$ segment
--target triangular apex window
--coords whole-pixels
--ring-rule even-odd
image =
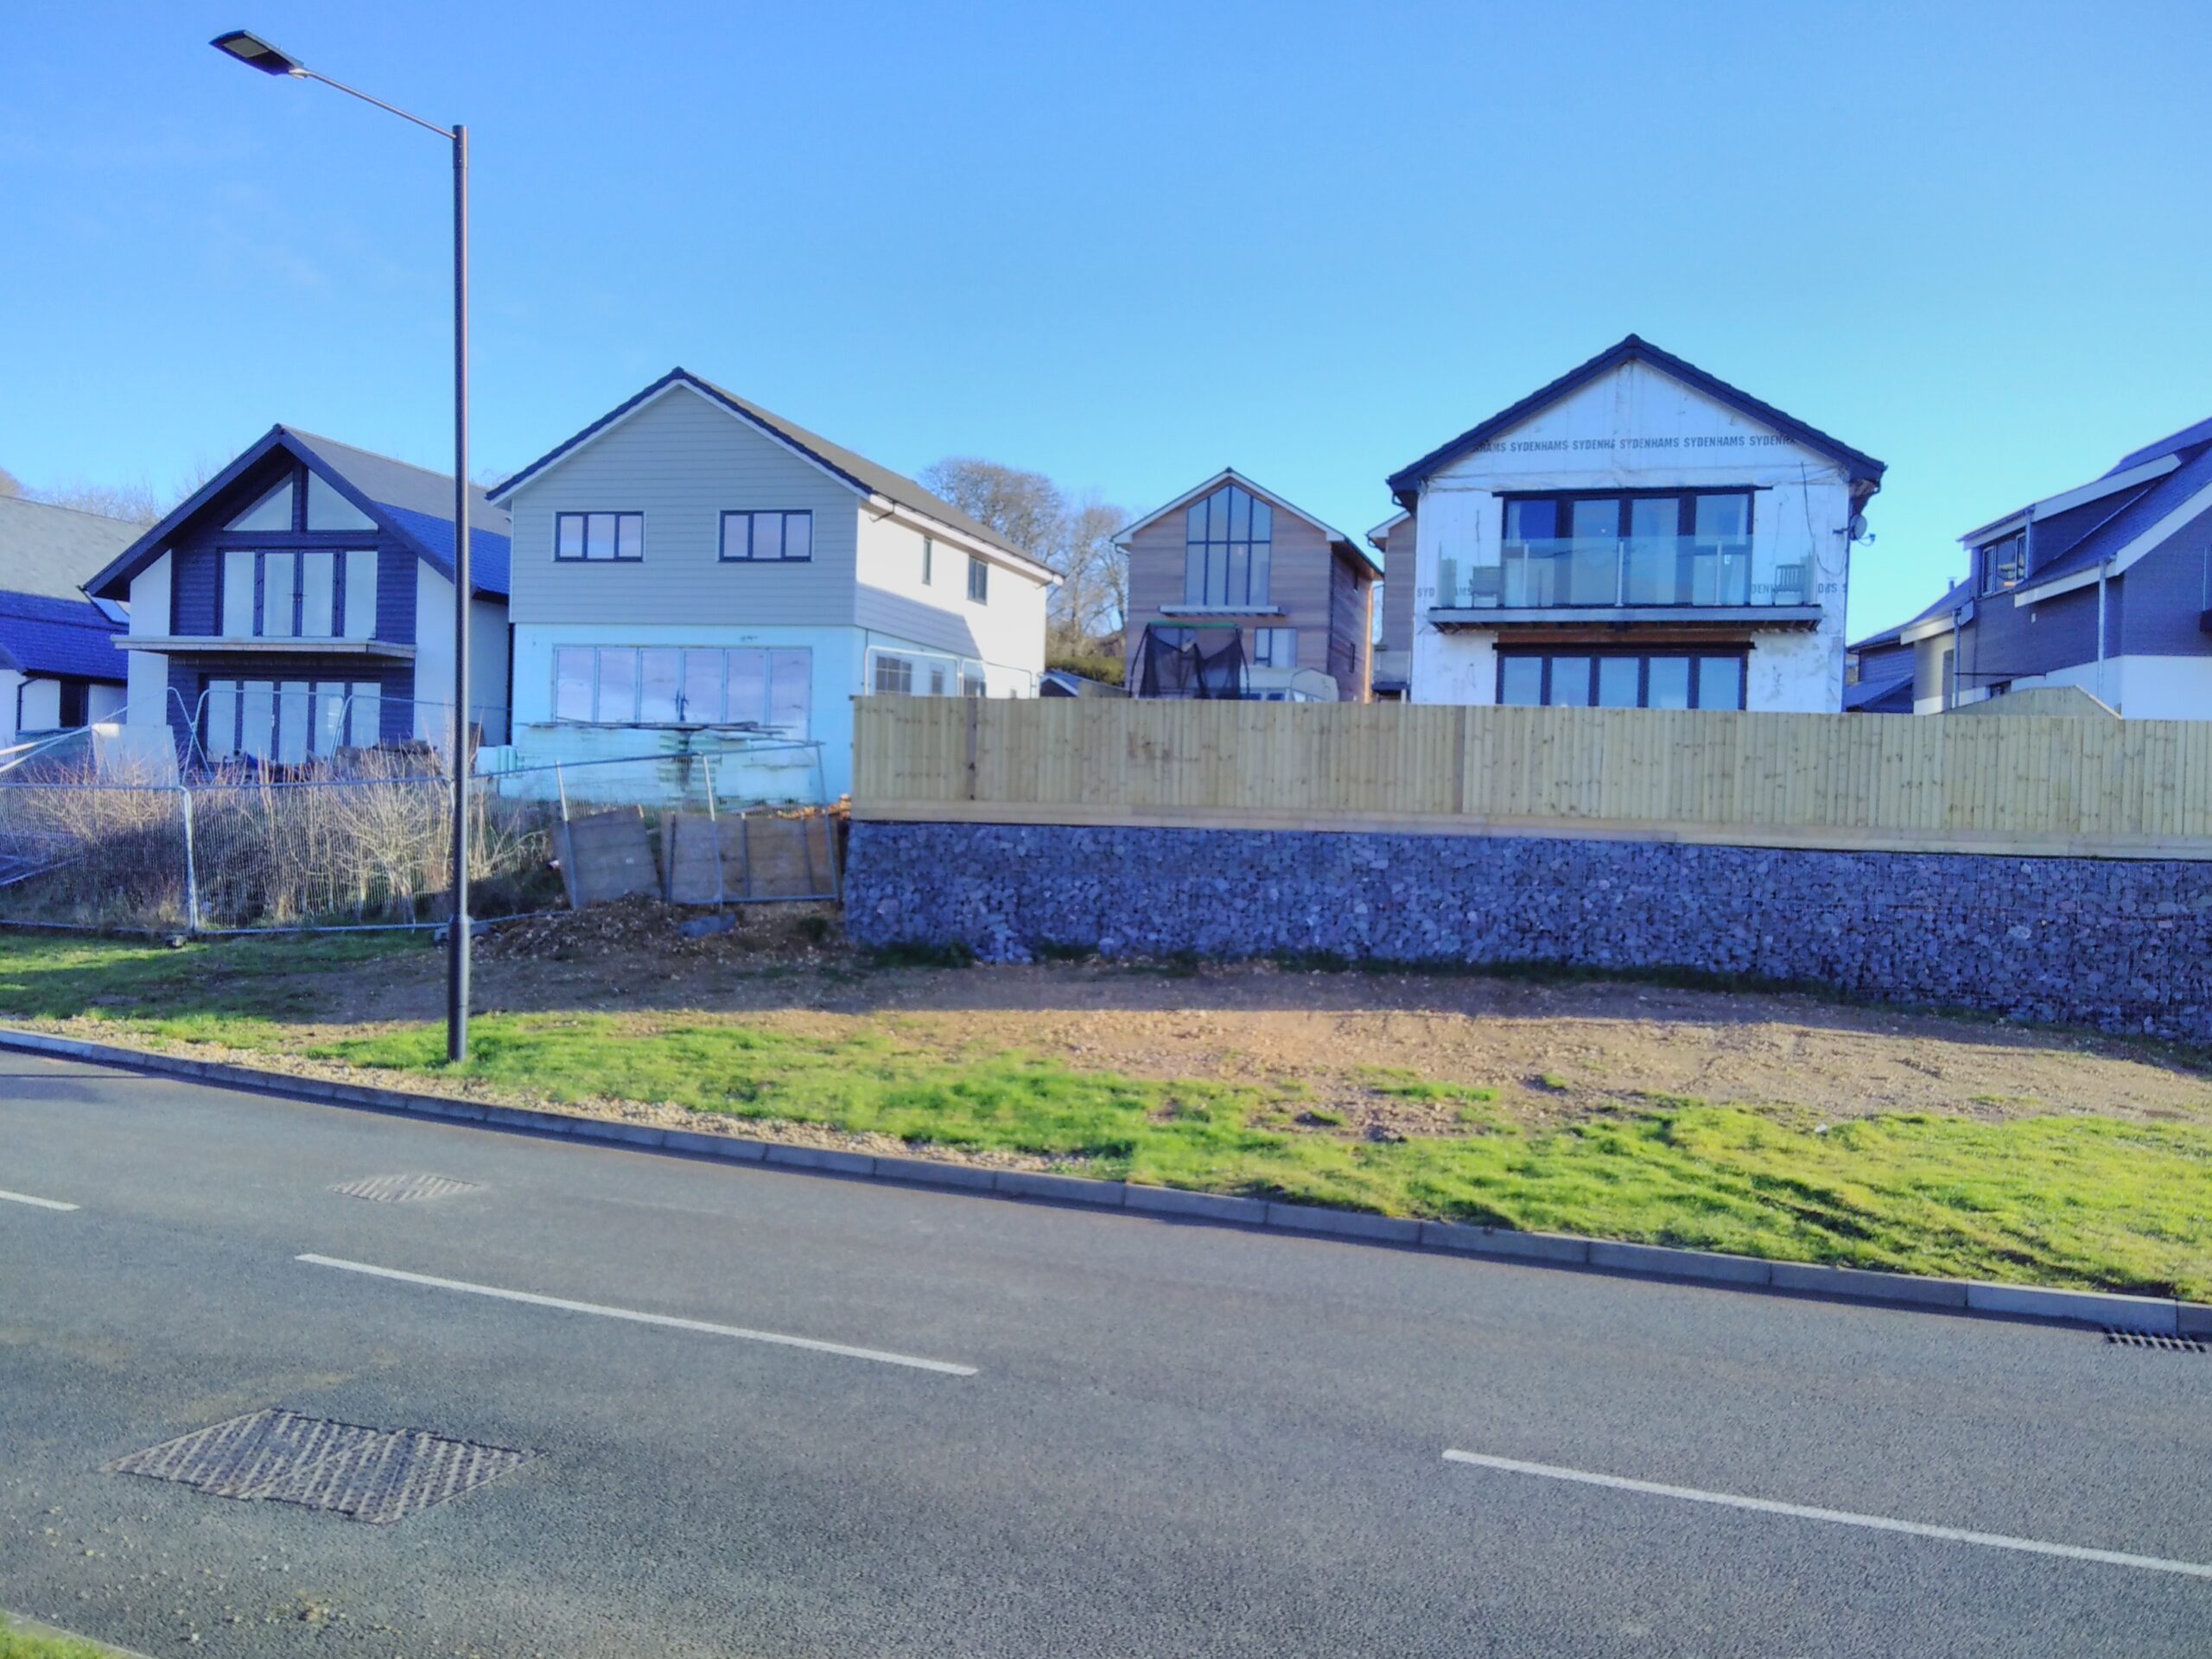
[[[289,474],[226,526],[228,530],[239,531],[289,531],[294,528],[293,508],[294,478]]]
[[[319,474],[310,470],[307,475],[306,527],[311,531],[331,530],[372,530],[376,527],[373,520],[361,512]]]

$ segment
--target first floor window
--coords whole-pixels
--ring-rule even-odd
[[[2024,579],[2026,573],[2026,538],[2024,531],[1980,549],[1981,572],[1980,591],[1986,595],[2013,588]]]
[[[1745,707],[1745,657],[1739,653],[1540,652],[1522,651],[1499,652],[1497,702],[1503,705],[1567,707],[1736,709]]]
[[[227,638],[294,638],[369,637],[373,632],[376,596],[376,553],[372,550],[308,550],[297,551],[232,548],[222,550],[219,632]]]
[[[921,579],[924,585],[933,585],[933,569],[934,538],[925,534],[922,540]]]
[[[642,559],[643,512],[558,512],[556,516],[556,560],[563,562],[635,562]]]
[[[811,511],[777,512],[725,512],[721,516],[721,559],[725,562],[801,562],[811,559]]]
[[[1295,667],[1297,649],[1297,629],[1287,627],[1256,628],[1254,634],[1253,664],[1256,666],[1281,669]]]
[[[988,603],[988,563],[984,560],[970,556],[968,563],[967,583],[967,597],[972,603],[983,604]]]
[[[554,718],[562,722],[655,726],[724,726],[759,728],[804,737],[810,719],[811,652],[806,649],[662,646],[627,647],[559,646],[553,652]]]
[[[1233,483],[1224,486],[1187,508],[1184,603],[1195,606],[1265,607],[1269,601],[1273,507]]]

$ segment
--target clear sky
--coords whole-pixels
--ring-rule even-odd
[[[565,3],[79,1],[13,9],[0,61],[0,312],[8,329],[0,462],[35,486],[79,477],[168,484],[282,421],[429,464],[449,464],[447,159],[436,139],[319,86],[256,76],[204,44],[223,28],[252,27],[324,72],[473,134],[479,470],[517,467],[678,362],[905,472],[953,452],[1003,459],[1143,510],[1229,463],[1355,535],[1389,514],[1384,475],[1632,330],[1891,464],[1853,573],[1854,632],[1917,608],[1961,566],[1957,533],[2212,411],[2212,210],[2204,137],[2212,3],[1753,3],[1122,6]]]

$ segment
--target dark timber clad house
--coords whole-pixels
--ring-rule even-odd
[[[1969,554],[1967,578],[1918,617],[1856,646],[1861,683],[1910,672],[1911,711],[1929,714],[2031,689],[2073,686],[2131,718],[2212,718],[2212,419],[2125,455],[2101,478],[2017,510],[1961,537]]]
[[[1172,651],[1195,647],[1211,659],[1234,638],[1244,665],[1240,686],[1209,691],[1273,700],[1368,701],[1370,694],[1371,601],[1380,561],[1349,537],[1228,468],[1124,528],[1115,539],[1128,557],[1127,632],[1130,649],[1129,690],[1141,696],[1148,642]]]
[[[129,721],[135,728],[166,725],[188,760],[295,763],[340,748],[416,739],[442,744],[452,729],[454,492],[449,477],[279,424],[128,548],[86,586],[93,598],[128,602],[130,630],[115,642],[128,652]],[[508,516],[472,489],[472,718],[490,744],[506,741]]]

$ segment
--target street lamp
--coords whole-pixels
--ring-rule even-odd
[[[467,315],[467,131],[464,124],[444,128],[313,71],[289,54],[249,31],[234,30],[216,37],[210,44],[238,61],[266,73],[319,81],[448,139],[452,148],[454,175],[454,597],[452,869],[453,902],[448,930],[448,1046],[449,1063],[467,1058],[469,984],[468,848],[470,620],[472,594],[469,518]]]

